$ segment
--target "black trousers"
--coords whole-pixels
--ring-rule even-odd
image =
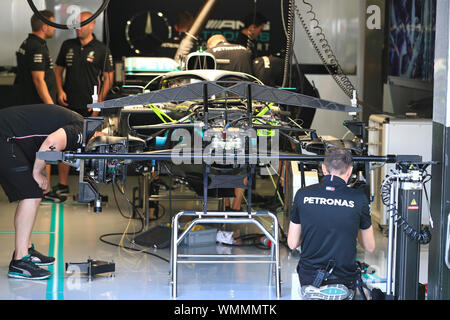
[[[333,275],[330,275],[327,280],[323,281],[322,285],[325,286],[325,285],[338,284],[342,284],[344,285],[351,290],[355,290],[356,288],[357,277],[347,278],[338,278]],[[310,285],[314,284],[313,283],[315,278],[315,274],[313,274],[307,273],[300,269],[300,268],[299,264],[297,267],[297,271],[299,278],[299,279],[301,286]]]

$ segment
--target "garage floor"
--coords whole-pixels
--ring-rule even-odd
[[[97,215],[89,205],[74,202],[71,197],[62,204],[41,203],[32,238],[35,248],[43,253],[51,253],[56,259],[55,265],[47,267],[55,273],[49,280],[37,281],[10,279],[7,275],[8,267],[14,248],[14,234],[13,221],[16,204],[9,202],[0,188],[0,300],[7,300],[149,300],[171,300],[171,289],[169,284],[170,258],[170,248],[158,249],[142,247],[132,244],[133,234],[141,229],[141,223],[137,220],[131,220],[124,217],[130,215],[126,201],[116,192],[118,202],[124,216],[120,214],[115,203],[111,185],[102,185],[99,189],[103,195],[108,195],[108,201],[103,207],[103,211]],[[275,288],[268,285],[269,279],[269,268],[267,264],[247,264],[183,264],[178,267],[178,300],[277,300]],[[280,254],[281,258],[282,300],[291,300],[300,299],[298,292],[298,282],[295,271],[298,260],[297,252],[292,253],[286,246],[281,246]],[[358,248],[358,260],[366,263],[376,271],[370,278],[383,288],[386,270],[386,254],[387,238],[376,228],[377,250],[369,255]],[[65,263],[86,262],[88,258],[115,263],[116,272],[112,275],[99,275],[90,282],[86,274],[65,274]],[[184,248],[185,252],[204,254],[267,254],[271,251],[252,246],[231,246],[213,244],[205,246]],[[199,201],[173,202],[173,214],[186,209],[201,210],[203,204]],[[427,283],[427,265],[428,247],[423,245],[421,253],[421,283]],[[151,222],[150,227],[167,223],[170,215],[167,202],[160,202],[165,208],[165,214],[159,221]],[[119,235],[105,236],[104,240],[117,244],[121,243],[132,250],[107,244],[99,240],[100,236],[116,232]],[[132,188],[137,185],[137,177],[129,177],[126,192],[130,198]],[[70,176],[72,194],[77,192],[77,176]],[[241,235],[253,232],[246,226],[238,227]],[[173,194],[186,193],[186,189],[177,187]],[[271,193],[270,184],[264,188],[256,188]],[[55,175],[52,179],[52,185],[58,180]],[[212,209],[218,204],[211,201]],[[258,181],[263,184],[271,181]],[[280,215],[279,220],[285,219]]]

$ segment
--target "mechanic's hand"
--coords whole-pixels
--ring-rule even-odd
[[[88,111],[89,112],[92,114],[89,116],[93,117],[97,117],[99,114],[99,112],[97,111],[93,111],[93,108],[89,108]]]
[[[68,106],[67,99],[67,95],[64,91],[60,91],[58,94],[58,103],[63,106]]]
[[[44,172],[39,172],[33,171],[33,177],[39,186],[43,191],[49,191],[50,184],[49,180],[47,176]]]

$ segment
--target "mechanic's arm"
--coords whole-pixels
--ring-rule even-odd
[[[50,151],[50,147],[54,147],[54,151],[62,151],[65,149],[67,142],[67,137],[66,133],[64,129],[60,128],[54,132],[49,135],[44,141],[37,152]],[[46,173],[45,170],[46,165],[45,161],[40,159],[36,158],[33,169],[33,177],[38,184],[41,189],[46,190],[49,188],[49,178]]]
[[[56,64],[55,71],[55,75],[58,93],[58,103],[63,106],[68,106],[67,101],[67,96],[64,90],[63,89],[63,72],[65,68],[61,66],[57,65]]]
[[[48,104],[54,104],[54,102],[49,92],[47,85],[45,81],[45,72],[43,71],[32,71],[32,79],[38,94],[43,102],[43,103]]]
[[[296,224],[291,221],[289,226],[288,237],[287,241],[290,249],[293,250],[300,246],[301,242],[301,224]]]
[[[98,102],[100,102],[105,101],[106,97],[107,97],[108,93],[111,88],[113,84],[113,72],[105,72],[104,75],[104,81],[99,94],[98,98]],[[92,116],[94,117],[99,115],[99,111],[93,111]],[[92,109],[87,109],[90,110]]]
[[[360,229],[358,233],[358,241],[362,248],[367,251],[372,253],[375,249],[375,240],[374,235],[373,228],[371,225],[369,228],[365,229]]]
[[[101,90],[99,94],[99,102],[105,101],[106,98],[109,92],[113,85],[114,77],[113,78],[114,72],[105,72],[104,75],[104,79],[103,84]]]

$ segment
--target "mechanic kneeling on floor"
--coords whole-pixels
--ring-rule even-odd
[[[295,195],[288,236],[288,246],[293,250],[300,246],[300,259],[297,267],[301,288],[302,296],[306,299],[339,299],[339,297],[327,295],[326,290],[318,289],[327,285],[344,285],[353,296],[359,274],[356,261],[356,252],[357,240],[365,251],[372,252],[375,248],[375,242],[371,220],[368,198],[363,192],[348,187],[347,184],[353,169],[351,152],[342,148],[330,148],[326,153],[322,167],[324,175],[320,183],[299,189]]]
[[[14,278],[31,279],[38,280],[47,279],[51,276],[51,272],[38,266],[54,264],[55,259],[44,255],[37,251],[31,241],[32,230],[43,193],[49,186],[49,179],[45,170],[45,161],[36,158],[36,152],[53,150],[58,151],[70,150],[75,151],[82,146],[83,117],[72,111],[60,106],[44,104],[16,106],[0,110],[0,182],[10,202],[19,201],[14,217],[15,235],[15,250],[9,266],[8,276]]]

